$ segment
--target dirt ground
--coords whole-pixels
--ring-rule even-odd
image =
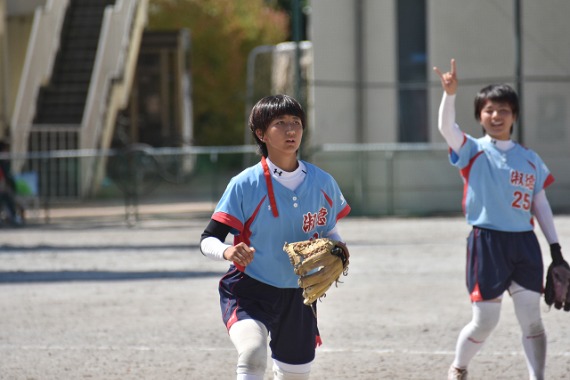
[[[207,259],[199,253],[198,240],[207,221],[205,217],[180,215],[176,218],[143,219],[135,227],[128,227],[119,217],[96,223],[61,219],[20,229],[0,229],[0,379],[42,380],[47,379],[235,379],[236,354],[221,320],[218,304],[217,283],[228,264]],[[469,229],[461,216],[440,218],[396,218],[374,219],[348,218],[340,222],[340,232],[352,250],[349,274],[319,305],[319,324],[324,344],[318,350],[312,373],[312,379],[444,379],[452,358],[458,332],[470,319],[471,309],[464,285],[464,244]],[[528,379],[519,332],[510,298],[505,295],[499,326],[470,366],[470,379]],[[570,313],[547,309],[543,303],[543,319],[548,335],[547,379],[570,379]],[[555,221],[563,248],[570,247],[570,216],[556,216]],[[546,242],[538,228],[537,233],[545,254],[545,263],[550,263]],[[570,248],[565,249],[566,255],[570,260]]]

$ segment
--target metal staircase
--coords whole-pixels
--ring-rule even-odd
[[[94,65],[105,7],[114,4],[116,0],[71,0],[67,10],[61,36],[60,49],[57,55],[50,83],[40,89],[37,104],[37,110],[33,122],[34,126],[72,124],[79,128],[84,111],[92,72]]]

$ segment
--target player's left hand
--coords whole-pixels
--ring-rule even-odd
[[[548,306],[552,306],[554,304],[555,309],[563,309],[566,311],[570,311],[570,266],[563,258],[560,245],[558,243],[550,244],[552,262],[548,269],[547,273],[545,291],[545,301]]]
[[[342,274],[347,275],[349,262],[348,257],[348,250],[344,243],[326,238],[317,239],[286,244],[282,249],[288,254],[295,273],[299,276],[298,284],[303,290],[304,303],[310,307],[315,300],[325,296],[326,291],[330,288],[333,283],[338,283],[339,279]]]

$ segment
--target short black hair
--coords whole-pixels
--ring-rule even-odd
[[[276,118],[285,115],[290,115],[298,117],[301,119],[303,131],[305,129],[306,121],[305,113],[299,102],[292,97],[284,94],[265,96],[257,102],[250,113],[248,125],[258,147],[258,152],[264,157],[268,158],[268,151],[266,145],[256,135],[256,130],[266,131],[272,121]]]
[[[505,103],[509,105],[514,116],[518,118],[519,110],[519,100],[516,91],[510,86],[506,84],[491,84],[481,89],[474,99],[474,111],[476,120],[480,122],[480,114],[487,101],[491,101],[501,103]]]

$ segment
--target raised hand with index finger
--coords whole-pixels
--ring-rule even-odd
[[[437,73],[441,80],[442,87],[448,95],[453,95],[456,93],[458,84],[456,72],[456,66],[455,59],[451,59],[451,71],[443,73],[436,67],[433,67],[433,71]]]

